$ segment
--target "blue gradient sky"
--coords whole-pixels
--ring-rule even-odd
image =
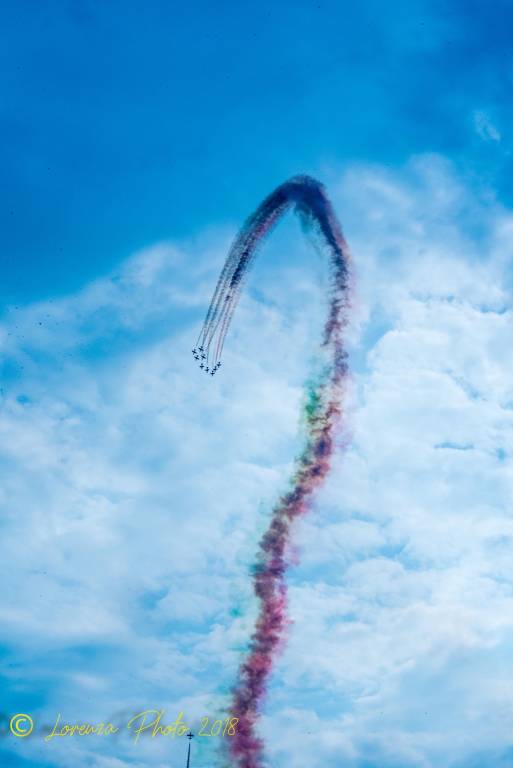
[[[221,265],[237,227],[268,192],[290,175],[307,172],[324,181],[354,254],[356,290],[347,341],[352,373],[346,405],[348,439],[336,454],[330,479],[294,535],[299,562],[289,571],[291,630],[271,684],[262,724],[271,765],[298,768],[506,768],[513,753],[513,366],[510,351],[513,333],[512,6],[511,2],[289,2],[81,2],[3,2],[0,29],[3,148],[0,216],[2,232],[0,438],[0,659],[0,762],[8,768],[181,768],[185,743],[147,740],[136,748],[126,733],[119,740],[42,742],[40,729],[61,713],[66,722],[125,719],[146,708],[165,708],[171,720],[181,708],[194,728],[202,715],[221,714],[250,633],[255,609],[249,573],[270,506],[287,483],[293,457],[301,451],[300,409],[325,312],[326,267],[290,216],[262,249],[227,341],[225,364],[213,381],[202,379],[189,356]],[[6,735],[6,717],[17,712],[30,712],[38,728],[26,741]],[[216,743],[195,741],[196,768],[221,764]]]
[[[202,228],[240,221],[258,198],[286,177],[300,171],[314,173],[355,160],[395,165],[417,152],[440,152],[460,163],[465,172],[491,175],[502,195],[510,200],[511,161],[475,137],[472,113],[481,108],[502,126],[511,123],[511,3],[500,0],[490,4],[469,0],[347,3],[340,0],[264,2],[91,2],[37,2],[2,3],[1,66],[3,153],[0,224],[3,235],[3,298],[20,301],[63,293],[119,263],[128,254],[154,240],[189,237]]]

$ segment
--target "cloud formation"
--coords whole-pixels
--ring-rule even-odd
[[[171,719],[182,708],[191,721],[221,712],[255,614],[248,573],[271,503],[282,488],[300,444],[299,412],[303,385],[322,326],[324,271],[291,221],[283,225],[262,253],[227,345],[226,366],[217,379],[205,381],[190,362],[190,350],[229,241],[226,232],[210,233],[187,245],[160,244],[132,257],[116,274],[98,279],[73,296],[9,310],[0,330],[6,356],[0,420],[3,522],[0,544],[5,589],[0,611],[6,660],[3,684],[7,711],[32,711],[37,722],[51,722],[58,710],[68,719],[96,721],[154,706],[166,708]],[[498,764],[511,745],[513,600],[509,563],[513,544],[512,499],[513,393],[509,347],[512,327],[509,243],[513,217],[485,191],[471,189],[441,157],[422,155],[395,173],[379,167],[356,166],[328,181],[356,263],[357,297],[350,337],[353,383],[350,407],[351,443],[340,455],[312,515],[296,526],[298,564],[290,573],[292,629],[269,696],[265,726],[271,762],[292,766],[458,766]],[[122,738],[115,741],[69,740],[44,746],[36,739],[4,746],[40,765],[108,768],[181,762],[184,743],[156,739],[137,746]],[[196,745],[198,764],[212,764],[216,744]]]

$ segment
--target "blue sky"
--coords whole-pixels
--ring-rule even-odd
[[[181,709],[195,728],[201,716],[221,714],[255,615],[249,572],[272,502],[284,487],[301,444],[300,409],[325,312],[326,266],[292,219],[282,222],[261,252],[228,339],[223,373],[206,383],[191,364],[190,354],[221,265],[238,226],[266,193],[290,175],[306,171],[325,182],[353,252],[356,286],[348,338],[352,377],[346,401],[347,421],[329,480],[295,534],[295,565],[289,573],[291,632],[272,681],[262,724],[271,764],[302,768],[488,768],[508,765],[513,748],[513,517],[513,370],[509,353],[513,326],[511,140],[512,4],[465,2],[192,3],[4,3],[1,54],[3,141],[0,436],[2,716],[26,711],[36,720],[36,734],[24,740],[4,735],[6,718],[0,720],[0,758],[8,768],[160,768],[183,765],[184,741],[114,739],[43,741],[38,729],[61,713],[66,722],[129,717],[146,708],[164,708],[171,719]],[[197,766],[216,765],[217,741],[195,742]]]
[[[79,286],[153,240],[191,237],[201,228],[240,221],[267,190],[298,171],[315,173],[354,159],[395,165],[417,151],[441,152],[455,158],[466,171],[489,175],[509,200],[510,162],[476,139],[471,115],[482,108],[503,126],[510,122],[511,59],[509,33],[512,11],[510,2],[394,2],[330,2],[193,3],[67,2],[33,3],[3,3],[2,36],[2,118],[4,145],[2,225],[5,261],[2,288],[5,300],[48,297]]]

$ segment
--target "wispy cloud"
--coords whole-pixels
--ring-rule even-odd
[[[473,115],[475,129],[478,135],[485,141],[500,142],[502,137],[501,134],[485,111],[476,110]]]

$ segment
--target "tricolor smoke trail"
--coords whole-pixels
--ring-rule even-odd
[[[306,408],[307,440],[302,453],[296,461],[294,474],[290,483],[290,490],[281,497],[273,509],[269,525],[260,542],[254,574],[254,588],[259,604],[258,616],[247,653],[239,669],[231,700],[230,714],[239,719],[234,736],[229,739],[231,756],[237,768],[260,768],[263,764],[263,742],[256,732],[261,706],[276,652],[283,638],[286,621],[286,548],[289,541],[292,521],[309,510],[313,492],[321,485],[329,470],[334,447],[334,433],[342,414],[342,398],[347,377],[347,366],[343,335],[348,319],[350,284],[350,257],[340,226],[322,185],[311,177],[297,176],[282,184],[267,197],[245,223],[231,247],[216,288],[201,332],[193,352],[207,373],[214,374],[218,368],[226,335],[248,271],[259,245],[281,216],[293,206],[304,222],[313,226],[326,246],[331,269],[329,308],[321,345],[327,361],[317,381],[309,387]]]

